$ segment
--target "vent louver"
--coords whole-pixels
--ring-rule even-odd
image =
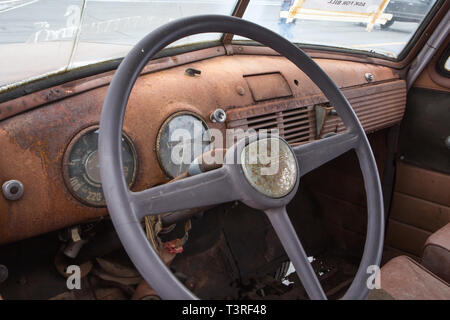
[[[277,129],[281,137],[291,144],[305,142],[314,140],[316,131],[314,117],[314,111],[313,106],[299,106],[293,101],[288,102],[279,102],[275,104],[267,104],[264,106],[258,105],[258,109],[252,110],[248,109],[244,112],[237,114],[233,114],[232,118],[227,125],[228,128],[239,128],[245,130],[252,129],[258,131],[262,129],[270,130]]]

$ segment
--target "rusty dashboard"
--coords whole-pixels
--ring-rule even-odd
[[[159,163],[157,152],[157,142],[161,127],[173,115],[182,112],[196,115],[206,126],[224,131],[231,128],[276,129],[290,143],[304,143],[343,131],[345,127],[323,94],[306,75],[283,57],[268,55],[223,55],[223,48],[214,49],[215,56],[195,61],[188,61],[182,56],[174,56],[159,62],[158,69],[154,64],[137,81],[129,99],[123,130],[128,144],[130,185],[132,190],[142,190],[171,180]],[[14,179],[21,181],[24,187],[23,197],[13,202],[0,196],[0,244],[15,241],[107,215],[107,208],[100,202],[85,202],[82,196],[100,198],[99,194],[77,196],[73,191],[74,184],[65,168],[70,161],[69,152],[77,149],[77,143],[84,133],[96,131],[104,99],[113,71],[72,82],[0,104],[0,145],[2,149],[0,160],[0,178],[2,182]],[[367,133],[391,126],[402,120],[406,102],[406,87],[398,72],[391,68],[365,63],[319,58],[315,60],[340,87],[353,107]],[[210,114],[219,107],[225,111],[227,120],[223,123],[211,121]],[[189,68],[200,71],[193,75],[185,71]]]

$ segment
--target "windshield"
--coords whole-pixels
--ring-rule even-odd
[[[204,14],[218,14],[231,15],[237,0],[69,0],[0,0],[0,88],[21,81],[25,81],[48,74],[65,71],[90,64],[124,57],[132,47],[148,33],[170,21],[183,17]],[[222,35],[210,33],[184,38],[170,46],[177,46],[190,43],[219,40]]]
[[[143,37],[156,28],[172,20],[182,17],[203,14],[222,14],[231,15],[238,0],[31,0],[0,0],[0,92],[12,86],[48,75],[67,71],[79,67],[123,57]],[[404,49],[437,0],[363,0],[359,1],[337,0],[251,0],[245,12],[243,18],[262,25],[297,43],[338,47],[356,50],[373,51],[394,58]],[[176,46],[200,42],[220,40],[222,35],[211,33],[184,38],[170,46]],[[233,40],[238,41],[244,38],[235,36]]]
[[[287,0],[251,0],[243,18],[259,24],[274,31],[296,43],[314,45],[318,45],[375,52],[396,59],[411,39],[422,22],[437,0],[392,0],[388,1],[372,0],[357,1],[339,0],[307,0],[303,1]],[[244,39],[236,36],[235,40]]]

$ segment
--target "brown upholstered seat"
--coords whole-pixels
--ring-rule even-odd
[[[427,240],[425,244],[422,256],[422,265],[429,270],[444,280],[448,283],[450,283],[450,223],[440,229],[436,232],[431,235]]]
[[[450,300],[450,285],[410,258],[405,256],[398,256],[389,261],[381,270],[381,288],[395,299],[402,300],[420,300],[427,299],[438,300]]]

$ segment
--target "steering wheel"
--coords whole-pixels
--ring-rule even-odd
[[[380,266],[384,233],[384,218],[381,186],[375,159],[366,135],[350,104],[333,81],[313,60],[294,44],[262,26],[234,17],[218,15],[203,15],[179,19],[156,29],[137,43],[120,64],[108,89],[101,114],[99,143],[100,171],[107,206],[116,231],[127,253],[142,276],[163,299],[197,299],[195,295],[180,283],[161,260],[145,236],[140,221],[147,215],[155,215],[185,209],[208,206],[237,200],[266,213],[295,269],[310,299],[327,299],[324,292],[291,223],[286,211],[286,205],[295,196],[301,177],[312,170],[352,149],[356,151],[363,176],[367,199],[367,231],[363,255],[358,270],[352,283],[343,298],[348,299],[365,299],[368,294],[368,267],[372,265]],[[345,132],[328,138],[292,147],[279,137],[271,136],[252,136],[242,139],[226,151],[223,167],[135,193],[128,189],[123,173],[121,155],[121,138],[124,115],[131,90],[142,69],[155,54],[171,43],[187,36],[208,32],[236,34],[256,41],[273,49],[296,65],[320,88],[334,107],[347,128]],[[257,169],[259,164],[251,164],[243,155],[250,152],[255,144],[267,146],[275,142],[279,144],[279,161],[283,174],[262,174]]]

